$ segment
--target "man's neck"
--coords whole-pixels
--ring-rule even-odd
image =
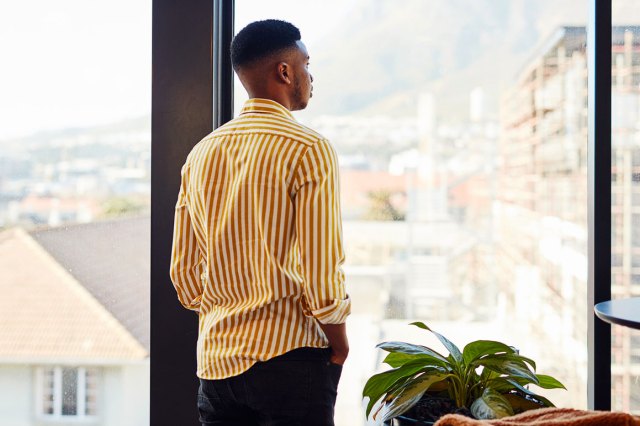
[[[254,93],[250,93],[249,96],[250,99],[257,98],[266,99],[274,101],[285,107],[287,110],[292,111],[292,106],[289,98],[281,94],[265,93],[256,92]]]

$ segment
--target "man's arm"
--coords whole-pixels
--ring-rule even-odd
[[[346,332],[346,323],[338,324],[325,324],[319,323],[321,328],[327,337],[327,338],[332,349],[331,362],[336,364],[343,365],[349,353],[349,345]]]
[[[198,247],[186,201],[186,192],[188,177],[188,170],[186,166],[182,169],[182,180],[175,211],[174,227],[172,251],[170,270],[170,276],[176,290],[180,303],[187,309],[199,312],[203,289],[201,284],[200,267],[202,260],[200,251]]]
[[[305,296],[312,314],[319,323],[326,336],[333,351],[332,361],[339,364],[343,363],[347,356],[349,348],[346,333],[346,318],[349,314],[351,302],[345,290],[344,275],[341,267],[344,261],[339,186],[339,171],[336,154],[327,140],[321,140],[309,148],[301,160],[296,175],[296,190],[294,199],[296,215],[296,230],[299,246]]]

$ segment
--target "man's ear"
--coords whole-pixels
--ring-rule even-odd
[[[285,84],[291,84],[292,81],[291,68],[287,62],[279,62],[277,65],[277,75],[280,81]]]

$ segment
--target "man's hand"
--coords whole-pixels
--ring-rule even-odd
[[[330,358],[330,362],[334,364],[340,365],[344,365],[348,355],[348,353],[344,354],[339,354],[335,352],[336,351],[332,349],[332,353]]]
[[[332,352],[330,360],[333,364],[343,365],[348,356],[349,350],[349,346],[346,331],[346,324],[326,324],[318,323],[327,337],[329,344],[332,349]]]

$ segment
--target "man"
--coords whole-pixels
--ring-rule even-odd
[[[197,347],[198,375],[200,379],[198,406],[202,425],[332,425],[337,386],[348,351],[345,322],[350,310],[350,300],[344,289],[342,232],[339,201],[339,182],[337,156],[329,142],[319,134],[295,121],[290,111],[305,109],[312,94],[312,77],[308,70],[309,56],[296,27],[280,20],[265,20],[250,24],[238,33],[231,45],[232,64],[250,98],[237,118],[222,126],[200,141],[190,153],[182,170],[182,182],[176,209],[171,270],[171,277],[182,305],[199,313],[199,335]]]

